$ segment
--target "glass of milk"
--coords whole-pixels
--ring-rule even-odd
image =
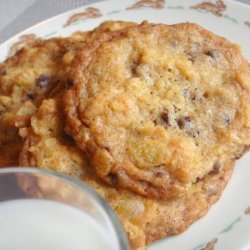
[[[108,204],[91,188],[79,180],[69,176],[48,170],[43,170],[32,168],[6,168],[0,169],[0,249],[7,250],[125,250],[129,249],[128,241],[122,228],[116,216]]]

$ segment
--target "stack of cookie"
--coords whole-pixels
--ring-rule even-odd
[[[142,23],[142,24],[109,21],[88,32],[78,32],[67,38],[57,38],[49,40],[37,40],[19,51],[0,65],[0,166],[10,166],[17,165],[51,169],[69,174],[79,178],[91,186],[109,202],[120,219],[128,236],[132,249],[138,249],[158,239],[183,232],[189,225],[206,214],[213,203],[218,200],[231,175],[235,161],[247,151],[250,144],[250,69],[248,62],[241,54],[240,47],[196,25],[188,23],[172,25]]]

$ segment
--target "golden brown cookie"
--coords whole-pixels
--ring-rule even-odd
[[[44,100],[37,112],[31,119],[31,126],[21,131],[26,135],[26,140],[20,156],[20,165],[25,166],[31,166],[41,168],[46,168],[65,173],[81,179],[92,187],[107,200],[119,217],[128,236],[132,249],[138,249],[158,239],[164,238],[165,236],[179,234],[185,230],[195,221],[205,215],[211,206],[220,196],[227,182],[231,175],[233,167],[233,162],[227,163],[223,168],[214,170],[208,175],[194,184],[186,196],[168,201],[161,201],[144,197],[127,190],[111,187],[96,176],[92,168],[88,163],[85,156],[81,150],[79,150],[72,140],[64,131],[65,119],[63,112],[62,96],[58,96],[57,98]],[[43,192],[54,193],[50,191],[55,186],[48,186],[48,182],[39,179],[37,184]]]
[[[90,31],[86,32],[79,31],[75,32],[72,34],[72,38],[75,39],[82,41],[84,36],[84,41],[87,42],[88,42],[93,40],[102,33],[105,32],[110,32],[120,30],[129,27],[137,25],[137,23],[133,22],[117,21],[109,20],[103,22],[98,26],[94,29]],[[83,35],[85,34],[85,36]]]
[[[62,39],[60,38],[54,38],[56,39],[45,40],[38,40],[19,51],[0,65],[0,147],[3,148],[0,153],[0,166],[6,166],[6,161],[10,160],[10,165],[16,165],[18,162],[18,150],[16,150],[21,143],[21,139],[18,134],[18,128],[27,125],[31,114],[33,114],[42,99],[53,94],[53,93],[57,88],[61,88],[62,81],[60,79],[65,72],[70,61],[65,57],[69,57],[68,51],[73,52],[76,46],[69,38]],[[14,158],[10,151],[16,151]]]
[[[140,25],[115,32],[101,34],[94,43],[90,43],[74,58],[71,74],[73,86],[66,94],[65,105],[68,126],[67,131],[73,135],[78,147],[87,152],[98,176],[110,184],[122,187],[150,197],[164,199],[178,197],[189,192],[192,185],[212,171],[222,168],[229,161],[239,157],[250,143],[250,68],[246,59],[242,56],[239,46],[231,43],[227,40],[212,33],[195,24],[187,23],[172,25],[153,25],[145,22]]]
[[[44,98],[50,97],[62,89],[67,81],[67,76],[70,63],[79,49],[84,46],[86,41],[91,41],[101,32],[124,28],[125,27],[135,25],[133,22],[112,21],[106,21],[92,31],[75,33],[71,36],[66,38],[55,38],[47,40],[37,39],[36,40],[20,50],[13,56],[9,58],[4,62],[0,64],[0,147],[4,148],[0,152],[0,167],[5,166],[7,162],[14,165],[18,163],[16,155],[18,155],[18,150],[16,150],[21,143],[21,139],[18,134],[18,128],[27,125],[31,116]],[[15,157],[8,152],[16,152]]]

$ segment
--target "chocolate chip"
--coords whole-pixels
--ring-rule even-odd
[[[216,171],[218,171],[220,167],[221,164],[218,162],[216,162],[213,166],[213,170]]]
[[[219,171],[221,164],[219,162],[215,162],[213,166],[213,168],[209,173],[210,175],[214,175],[219,173]]]
[[[162,121],[163,120],[167,125],[171,125],[169,123],[169,115],[167,110],[165,111],[161,114]]]
[[[71,145],[74,145],[74,140],[72,136],[66,133],[63,133],[63,137],[65,141]]]
[[[229,116],[225,114],[224,113],[224,118],[223,118],[226,125],[228,126],[230,124],[231,120]]]
[[[179,119],[178,118],[177,123],[179,127],[179,128],[183,129],[185,125],[185,121],[183,119]]]
[[[197,183],[203,179],[199,177],[197,177],[196,181],[193,183]]]
[[[109,152],[110,150],[110,148],[106,146],[105,145],[104,149]]]
[[[131,64],[130,68],[132,78],[133,77],[138,77],[137,69],[138,65],[137,63],[133,63],[134,64]]]
[[[66,88],[68,88],[68,89],[72,87],[73,85],[73,83],[71,79],[67,79],[66,82]]]
[[[159,169],[154,173],[155,177],[159,177],[157,178],[163,177],[166,173],[166,172],[161,165],[160,169],[159,166],[157,166]]]
[[[204,54],[214,59],[218,59],[220,56],[221,55],[220,52],[214,49],[210,49],[212,50],[208,50],[204,52]]]
[[[204,92],[203,96],[204,98],[208,98],[209,96],[208,92]]]
[[[198,55],[198,53],[196,52],[190,52],[188,53],[187,54],[187,59],[191,61],[192,62],[194,62]]]
[[[110,181],[113,185],[116,184],[117,184],[118,180],[118,179],[117,175],[113,173],[109,173],[108,176],[108,177]]]
[[[208,50],[209,51],[205,51],[204,54],[208,56],[213,57],[212,51]]]
[[[24,47],[22,48],[17,50],[14,55],[17,56],[21,55],[24,51]]]
[[[33,100],[34,100],[35,96],[35,94],[33,93],[28,93],[27,96],[28,99]]]
[[[37,86],[42,87],[40,88],[46,87],[48,86],[50,79],[51,81],[51,76],[43,74],[41,74],[38,79],[37,82]]]
[[[186,127],[187,123],[190,123],[191,122],[191,118],[188,116],[184,117],[183,117],[177,120],[177,123],[180,129],[182,129]]]

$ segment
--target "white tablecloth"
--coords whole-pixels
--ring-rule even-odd
[[[15,34],[41,21],[53,16],[64,12],[71,9],[87,4],[98,2],[104,0],[0,0],[0,43],[4,41]],[[236,0],[238,1],[250,4],[250,0]]]

